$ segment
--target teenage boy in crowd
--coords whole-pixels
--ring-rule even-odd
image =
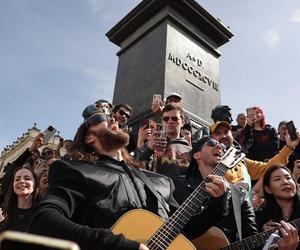
[[[136,158],[141,161],[147,161],[149,169],[167,176],[173,178],[179,175],[186,173],[190,162],[189,152],[191,149],[190,145],[191,143],[191,137],[187,141],[186,137],[182,136],[181,130],[184,124],[183,115],[183,111],[181,107],[173,103],[170,103],[163,108],[162,113],[162,123],[166,131],[166,136],[159,136],[158,132],[154,130],[151,135],[149,140],[145,143],[143,147],[137,149]]]
[[[183,110],[183,103],[182,98],[180,94],[176,92],[171,92],[166,98],[165,105],[162,101],[160,102],[152,102],[151,109],[154,113],[160,116],[162,115],[163,110],[165,106],[172,103],[177,105],[180,106]],[[188,131],[189,132],[191,133],[192,131],[191,121],[189,119],[187,114],[183,113],[184,126],[181,128],[185,130],[184,132]]]

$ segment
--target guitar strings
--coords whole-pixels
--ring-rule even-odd
[[[248,237],[238,242],[235,242],[231,244],[228,246],[221,248],[221,250],[234,250],[245,249],[245,245],[246,245],[247,249],[252,249],[256,247],[259,247],[265,244],[268,238],[277,228],[276,229],[272,229],[259,234]],[[299,230],[300,228],[300,218],[299,218],[289,222],[291,224]]]
[[[203,200],[199,199],[198,197],[205,199],[209,197],[209,195],[204,187],[202,187],[205,183],[211,181],[207,176],[193,192],[187,199],[175,212],[157,231],[146,243],[150,250],[158,249],[153,247],[160,247],[156,245],[157,241],[166,249],[170,244],[177,236],[180,232],[183,227],[195,213],[203,201]],[[224,163],[220,163],[212,170],[211,174],[222,176],[226,173],[228,167]],[[194,204],[198,208],[196,209],[190,206],[190,203]],[[178,217],[182,214],[185,221],[183,221]],[[178,224],[178,219],[183,222],[182,226],[179,222]],[[191,214],[186,210],[192,209]],[[180,213],[188,213],[189,219],[185,214]],[[225,165],[226,169],[222,169]],[[177,223],[180,227],[176,226]],[[203,190],[205,192],[203,195]],[[195,200],[196,204],[193,202]]]

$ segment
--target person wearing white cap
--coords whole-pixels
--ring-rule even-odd
[[[182,107],[182,99],[181,95],[176,92],[171,92],[171,93],[167,95],[166,99],[165,104],[166,105],[170,103],[174,103]],[[158,115],[162,115],[162,111],[164,107],[164,103],[161,101],[159,102],[153,102],[151,108],[151,109],[154,113]]]
[[[162,101],[158,102],[153,102],[151,106],[151,110],[157,115],[161,116],[162,114],[163,108],[167,105],[172,103],[177,105],[181,107],[183,110],[183,105],[182,98],[180,94],[176,92],[170,92],[167,96],[166,98],[165,105],[164,104]],[[182,131],[186,138],[190,137],[191,139],[192,128],[191,126],[191,122],[185,112],[183,112],[184,126],[182,127],[183,131]]]

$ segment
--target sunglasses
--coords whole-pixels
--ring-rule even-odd
[[[101,115],[103,114],[99,115],[92,116],[88,118],[87,118],[86,122],[86,126],[87,128],[91,126],[102,122],[107,121],[107,119],[106,115]]]
[[[176,116],[169,116],[171,117],[167,116],[165,116],[161,119],[164,119],[162,120],[166,122],[170,120],[168,119],[170,119],[175,122],[179,120],[180,118]]]
[[[131,118],[131,115],[120,109],[119,111],[118,109],[119,114],[121,115],[125,115],[126,118],[129,119]]]
[[[193,152],[196,152],[201,151],[204,146],[215,147],[218,145],[220,145],[221,146],[223,151],[227,150],[226,149],[226,146],[224,144],[220,143],[217,141],[211,138],[209,139],[208,140],[208,141],[201,145],[197,145],[197,143],[193,149]]]
[[[226,148],[226,147],[223,143],[219,143],[218,141],[213,139],[209,139],[204,145],[211,146],[209,147],[214,147],[218,145],[220,145],[224,151]]]

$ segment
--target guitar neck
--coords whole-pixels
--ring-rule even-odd
[[[265,232],[260,233],[246,238],[240,241],[236,242],[233,243],[227,246],[220,249],[221,250],[231,250],[248,249],[252,249],[264,246],[270,235],[276,231],[276,227],[275,229],[269,230]],[[288,223],[292,224],[298,231],[300,228],[300,219],[297,219]]]
[[[175,239],[182,229],[195,214],[204,203],[211,196],[207,192],[205,188],[206,183],[210,182],[210,178],[205,178],[192,193],[185,201],[176,211],[162,226],[147,242],[147,246],[152,246],[157,244],[166,248],[162,249],[166,249],[171,242]],[[212,170],[211,174],[220,176],[224,176],[228,169],[226,165],[220,163]]]

